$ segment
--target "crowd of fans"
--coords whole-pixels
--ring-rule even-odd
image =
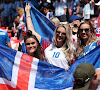
[[[38,58],[44,61],[54,65],[65,69],[66,70],[78,59],[84,56],[99,45],[100,45],[100,38],[99,40],[100,32],[100,19],[100,1],[98,0],[27,0],[32,4],[43,14],[54,23],[56,27],[52,41],[53,42],[51,42],[47,40],[36,32],[35,33],[34,27],[32,23],[30,11],[31,7],[29,4],[26,4],[25,9],[26,14],[26,18],[27,30],[26,30],[25,26],[25,22],[24,9],[23,4],[24,0],[1,0],[0,3],[0,27],[5,27],[5,29],[7,28],[6,33],[5,31],[0,31],[0,38],[6,38],[4,39],[0,39],[1,42],[0,43],[4,45],[8,45],[10,47],[12,46],[8,43],[10,43],[10,39],[8,37],[7,32],[10,33],[11,33],[11,37],[17,37],[18,41],[19,39],[24,40],[24,41],[26,49],[26,53],[31,56]],[[20,42],[14,49],[21,51],[22,51],[23,47],[22,42]],[[63,21],[66,24],[62,24]],[[25,31],[27,31],[27,34],[26,33]]]

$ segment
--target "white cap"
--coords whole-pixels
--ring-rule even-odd
[[[96,2],[95,5],[100,6],[100,0],[97,4]]]

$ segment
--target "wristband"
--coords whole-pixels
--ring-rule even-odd
[[[30,17],[32,16],[28,16],[26,18]]]

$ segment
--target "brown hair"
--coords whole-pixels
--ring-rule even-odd
[[[34,56],[35,57],[39,59],[44,61],[43,49],[40,44],[38,40],[35,35],[33,35],[30,33],[29,35],[25,36],[24,41],[25,43],[27,39],[30,38],[34,38],[38,44],[37,49],[34,53],[35,53]],[[31,34],[31,35],[30,36],[30,34]]]

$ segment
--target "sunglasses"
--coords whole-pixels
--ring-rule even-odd
[[[28,45],[32,44],[32,45],[36,42],[31,42],[33,43],[26,43],[26,45]]]
[[[84,28],[86,29],[78,29],[79,31],[83,32],[83,30],[86,32],[87,32],[91,29],[87,28]]]
[[[72,25],[75,27],[78,27],[78,25],[76,24]]]
[[[55,32],[58,34],[62,33],[60,34],[63,35],[64,35],[65,37],[66,33],[58,31]]]

